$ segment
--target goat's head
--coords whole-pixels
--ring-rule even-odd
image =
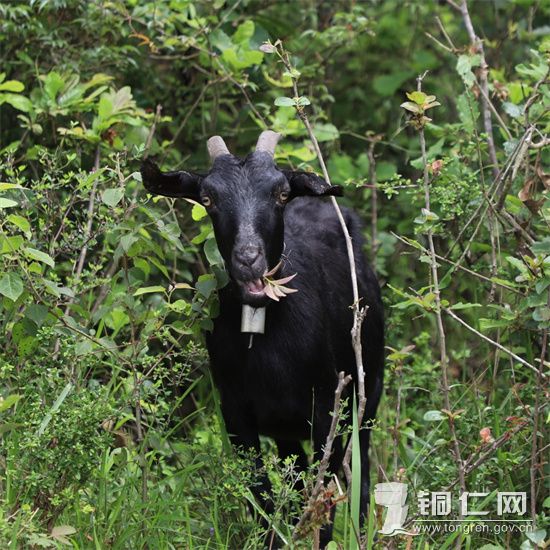
[[[254,152],[242,159],[231,154],[220,136],[211,137],[206,144],[213,164],[208,174],[201,175],[184,171],[162,173],[152,161],[144,161],[141,170],[144,186],[152,194],[191,199],[204,205],[212,220],[217,243],[231,277],[239,286],[243,303],[257,307],[267,303],[262,276],[279,262],[284,248],[284,210],[289,201],[298,196],[314,196],[341,195],[341,187],[328,185],[323,179],[312,173],[279,169],[272,158],[280,134],[270,131],[263,131],[259,138]]]

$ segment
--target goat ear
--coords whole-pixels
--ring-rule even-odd
[[[343,190],[341,186],[337,185],[331,186],[322,178],[313,173],[301,171],[282,170],[289,183],[291,188],[291,197],[306,196],[315,196],[319,197],[326,196],[343,196]]]
[[[199,186],[203,176],[197,174],[183,171],[166,172],[162,172],[159,168],[156,163],[146,158],[142,163],[141,170],[142,179],[144,186],[149,193],[163,196],[179,198],[188,198],[197,201],[200,199],[199,190]]]

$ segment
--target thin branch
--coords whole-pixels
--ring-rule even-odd
[[[340,409],[342,393],[352,379],[350,375],[345,376],[345,372],[340,372],[338,376],[338,384],[335,393],[331,424],[324,448],[323,452],[323,456],[319,465],[314,486],[305,509],[296,526],[293,535],[293,540],[297,540],[303,536],[303,529],[311,517],[311,513],[318,498],[324,486],[324,478],[328,468],[334,442],[337,432],[340,416]]]
[[[455,314],[452,310],[447,308],[443,310],[450,316],[457,321],[466,328],[484,340],[505,353],[510,356],[518,362],[538,374],[540,373],[542,377],[546,378],[548,376],[540,371],[542,371],[542,363],[540,369],[540,370],[514,353],[512,351],[486,336],[472,327],[461,318]]]
[[[357,396],[358,408],[357,413],[358,425],[361,426],[366,407],[365,384],[365,377],[363,361],[361,334],[361,328],[369,306],[361,307],[358,286],[355,258],[352,239],[340,208],[335,198],[332,195],[331,200],[343,232],[346,246],[351,278],[353,297],[353,323],[351,331],[352,346],[354,351],[357,373]],[[318,142],[314,134],[308,118],[302,106],[296,104],[296,109],[299,117],[305,126],[312,143],[326,182],[331,185],[330,177]],[[349,488],[351,488],[351,470],[350,465],[352,446],[352,438],[350,438],[347,445],[343,461],[343,467]],[[281,46],[282,53],[277,50],[282,61],[289,72],[293,74],[292,68],[288,54]],[[299,93],[296,79],[292,78],[295,97],[299,97]]]
[[[143,159],[147,159],[149,152],[155,132],[158,124],[160,120],[162,109],[162,107],[159,103],[156,107],[155,115],[154,118],[153,123],[149,131],[145,145]]]
[[[87,220],[84,233],[85,241],[80,252],[75,272],[75,281],[78,282],[82,273],[88,250],[88,244],[90,240],[92,232],[95,203],[98,181],[99,178],[95,178],[93,184],[90,194],[87,211]],[[96,150],[94,164],[92,172],[98,172],[100,165],[100,146],[98,143]],[[54,343],[53,356],[56,359],[59,352],[60,346],[60,340],[58,337]],[[69,297],[64,310],[64,315],[68,314],[72,303],[74,302],[75,297]]]
[[[378,206],[376,168],[376,160],[374,152],[376,145],[380,138],[380,136],[376,136],[371,139],[367,150],[367,154],[369,161],[369,183],[372,190],[371,195],[371,257],[374,264],[376,258],[378,249],[378,234],[377,230],[378,220]]]
[[[465,470],[467,475],[468,475],[486,461],[496,450],[500,448],[516,434],[526,427],[527,422],[519,422],[514,428],[506,432],[501,436],[493,441],[489,447],[481,454],[474,461],[472,456],[466,461]]]
[[[446,348],[446,336],[443,322],[438,270],[432,229],[430,228],[427,233],[429,247],[430,265],[433,289],[435,300],[435,310],[439,340],[439,345],[444,403],[447,411],[451,412],[450,393],[450,389],[448,377],[448,360]],[[454,457],[457,463],[460,486],[463,493],[466,489],[464,468],[453,415],[449,414],[448,417],[449,427],[452,439]],[[426,211],[431,211],[430,191],[429,182],[429,173],[424,128],[421,126],[419,132],[423,166],[423,176],[425,205]],[[417,78],[417,88],[420,93],[422,86],[422,81],[426,74],[425,73]]]
[[[544,376],[543,372],[544,364],[547,352],[548,330],[544,328],[543,333],[540,358],[540,363],[537,376],[537,386],[535,390],[535,401],[533,415],[533,427],[531,453],[530,468],[531,519],[535,525],[536,519],[536,501],[537,485],[536,481],[537,465],[538,432],[539,426],[539,402],[540,398],[539,394],[543,388],[543,380]],[[550,290],[548,290],[547,307],[550,307]]]
[[[523,296],[522,292],[515,288],[507,285],[502,282],[493,280],[493,279],[469,269],[449,259],[438,254],[436,254],[436,259],[451,265],[456,269],[458,269],[487,282],[501,287],[509,291],[519,294]],[[407,239],[391,231],[392,235],[403,243],[410,247],[426,253],[429,251],[417,242],[413,243]]]
[[[496,179],[499,173],[499,170],[493,134],[491,115],[491,108],[488,90],[488,66],[486,62],[484,48],[482,40],[476,34],[470,16],[468,9],[467,0],[462,0],[460,7],[459,7],[471,44],[480,55],[480,60],[479,87],[482,98],[481,102],[484,128],[487,135],[487,139],[489,155],[493,168],[493,175]],[[449,0],[448,1],[456,9],[458,6]]]
[[[87,239],[90,237],[93,224],[93,218],[98,179],[97,177],[94,181],[89,200],[87,212],[87,222],[85,230],[85,235]],[[77,279],[80,278],[84,265],[87,254],[88,248],[87,244],[85,244],[82,249],[79,258],[75,274]],[[100,162],[100,146],[98,145],[96,149],[96,154],[94,163],[93,172],[97,172],[99,170]]]

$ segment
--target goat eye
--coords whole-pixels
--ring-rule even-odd
[[[280,202],[284,203],[287,201],[288,201],[290,194],[288,191],[282,191],[279,193],[279,197],[278,197]]]
[[[212,205],[212,201],[210,197],[206,196],[202,196],[201,199],[202,204],[206,207],[210,207]]]

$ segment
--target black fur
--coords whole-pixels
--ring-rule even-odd
[[[356,379],[356,369],[350,334],[353,318],[350,306],[353,301],[345,240],[333,206],[316,197],[341,193],[339,186],[330,187],[319,177],[309,173],[278,170],[268,153],[254,153],[242,160],[227,154],[217,158],[208,176],[196,176],[195,187],[189,185],[188,176],[166,175],[167,193],[162,192],[162,174],[150,169],[142,171],[145,187],[156,193],[176,196],[175,189],[180,184],[180,196],[208,196],[213,201],[209,208],[219,247],[231,276],[231,283],[220,291],[220,316],[215,319],[213,332],[206,335],[213,376],[221,395],[223,417],[232,442],[237,448],[255,451],[257,469],[262,467],[259,434],[274,437],[281,457],[298,455],[297,464],[304,468],[308,461],[300,442],[312,436],[316,459],[320,459],[330,424],[338,371],[344,370]],[[349,209],[342,210],[353,241],[361,302],[369,307],[362,334],[367,400],[366,419],[373,420],[382,390],[384,354],[384,321],[378,283],[363,254],[363,244],[358,217]],[[299,291],[278,302],[248,294],[242,283],[257,278],[277,264],[282,255],[283,263],[276,278],[298,273],[289,285]],[[258,306],[267,304],[265,335],[254,335],[252,348],[248,349],[250,336],[240,332],[242,303]],[[360,431],[362,465],[361,513],[366,513],[369,487],[369,429]],[[253,491],[266,510],[270,511],[270,501],[261,494],[269,492],[269,483],[265,475]],[[343,459],[342,442],[337,439],[329,470],[336,473]],[[291,200],[287,205],[279,204],[276,197],[284,190]],[[321,532],[323,545],[330,540],[332,530],[329,526]],[[147,182],[150,173],[155,175],[155,182]]]

